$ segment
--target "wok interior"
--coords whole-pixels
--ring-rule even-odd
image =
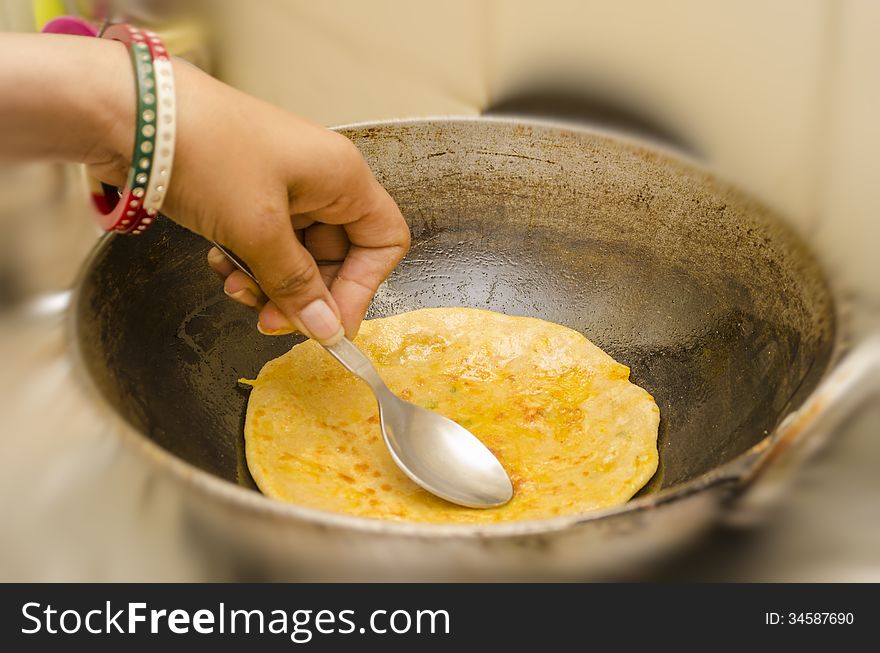
[[[766,436],[815,386],[829,359],[834,329],[831,299],[818,267],[803,245],[765,208],[703,172],[651,149],[588,132],[506,122],[441,120],[377,125],[346,130],[399,204],[413,231],[413,248],[374,301],[369,316],[383,316],[421,307],[462,305],[542,318],[574,328],[632,369],[632,380],[653,394],[661,409],[660,468],[645,492],[681,483],[733,458]],[[255,330],[255,315],[227,299],[205,263],[208,242],[165,220],[139,238],[110,238],[100,246],[84,275],[75,312],[77,342],[91,378],[114,407],[139,431],[175,455],[219,477],[254,488],[244,461],[242,429],[248,395],[236,379],[255,376],[266,361],[287,351],[296,337],[264,337]]]

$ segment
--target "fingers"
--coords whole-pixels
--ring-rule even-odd
[[[304,245],[317,262],[340,262],[344,260],[348,252],[350,244],[346,231],[342,226],[317,223],[304,230]]]
[[[239,270],[235,270],[227,276],[224,285],[224,293],[234,300],[246,306],[257,309],[261,308],[269,300],[255,282],[243,272]]]
[[[343,334],[337,306],[322,278],[314,259],[296,237],[288,215],[282,214],[261,222],[258,228],[230,245],[250,266],[262,290],[271,301],[260,310],[259,327],[262,332],[269,334],[289,333],[297,329],[322,343],[329,344],[338,340]]]
[[[342,265],[341,261],[338,263],[331,263],[317,264],[323,281],[329,289],[336,278]]]
[[[213,247],[208,251],[207,258],[210,267],[223,279],[229,276],[237,268],[231,260],[222,252],[217,247]]]
[[[376,183],[377,202],[372,210],[360,219],[344,226],[351,244],[347,256],[331,286],[331,292],[339,307],[342,322],[349,337],[354,337],[374,295],[379,287],[406,253],[410,243],[410,235],[408,227],[393,199]]]
[[[315,260],[325,285],[329,288],[336,277],[349,250],[350,244],[346,233],[343,227],[338,225],[329,225],[318,223],[304,230],[303,244]]]
[[[266,303],[267,298],[253,279],[240,270],[218,248],[212,248],[208,253],[208,261],[210,266],[224,282],[224,293],[232,299],[248,307],[259,309]]]

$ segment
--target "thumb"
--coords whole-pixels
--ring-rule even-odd
[[[279,229],[267,230],[258,238],[238,246],[237,250],[253,272],[262,290],[271,300],[260,312],[260,330],[268,334],[290,333],[295,329],[324,344],[333,344],[344,335],[337,306],[322,278],[313,258],[297,239],[286,215]]]

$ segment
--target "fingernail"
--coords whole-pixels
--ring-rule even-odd
[[[325,344],[333,344],[339,341],[344,334],[344,330],[334,312],[324,300],[318,299],[309,304],[301,310],[298,317],[307,331],[317,340]]]
[[[292,333],[297,329],[274,305],[270,304],[262,310],[258,324],[258,330],[265,335],[279,335]]]
[[[251,291],[245,288],[235,292],[231,293],[224,291],[227,296],[249,307],[255,307],[257,304],[257,298]]]
[[[208,261],[213,264],[217,265],[223,262],[226,258],[226,256],[216,248],[212,248],[208,254]]]
[[[292,328],[286,329],[268,330],[263,327],[262,323],[258,321],[257,329],[261,334],[269,336],[288,335],[295,332],[296,330]]]

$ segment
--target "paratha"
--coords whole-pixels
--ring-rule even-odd
[[[576,331],[540,319],[510,316],[471,308],[429,308],[364,322],[355,342],[374,363],[391,390],[403,398],[452,418],[473,432],[499,459],[513,480],[515,497],[503,507],[485,510],[462,508],[437,498],[417,486],[396,467],[382,441],[376,402],[366,385],[346,371],[314,341],[305,341],[263,367],[251,389],[245,425],[246,455],[250,471],[262,493],[281,500],[320,509],[365,517],[424,522],[492,522],[542,518],[592,511],[626,502],[651,478],[657,467],[658,407],[649,393],[629,381],[629,368],[618,363]]]

